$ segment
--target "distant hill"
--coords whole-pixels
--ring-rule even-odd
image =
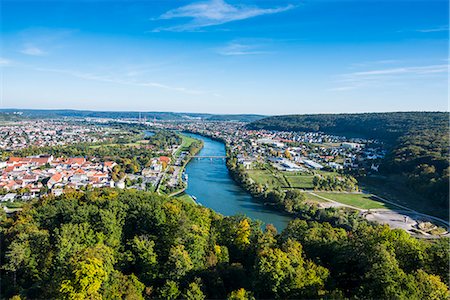
[[[23,119],[23,117],[21,115],[12,113],[0,112],[0,122],[13,121],[17,121]]]
[[[249,122],[253,122],[265,118],[266,116],[250,114],[239,114],[235,115],[212,115],[206,120],[213,121],[230,121]]]
[[[116,119],[120,118],[124,119],[139,118],[139,116],[148,120],[189,120],[224,121],[229,121],[252,122],[264,118],[265,116],[252,114],[226,115],[219,115],[203,113],[188,113],[166,112],[141,112],[101,111],[75,110],[61,109],[63,110],[45,110],[23,109],[1,109],[0,112],[10,113],[15,112],[19,112],[31,118],[44,118],[67,117],[79,117],[84,118],[88,117],[95,118],[111,118]]]
[[[316,131],[332,134],[381,139],[387,142],[392,142],[412,129],[417,130],[439,128],[448,126],[449,113],[445,112],[393,112],[391,113],[371,113],[349,114],[325,114],[303,115],[293,115],[273,116],[258,120],[246,125],[250,129],[259,129],[303,132]]]

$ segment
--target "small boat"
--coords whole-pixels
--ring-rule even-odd
[[[194,201],[197,201],[197,197],[192,195],[191,196]]]

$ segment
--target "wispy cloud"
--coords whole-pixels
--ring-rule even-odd
[[[36,46],[32,44],[25,44],[22,50],[20,50],[21,53],[26,55],[35,56],[42,56],[47,55],[47,52]]]
[[[158,82],[141,80],[140,81],[128,78],[126,79],[114,77],[114,76],[99,74],[88,73],[70,70],[55,69],[45,68],[35,68],[36,71],[49,72],[63,74],[75,77],[86,80],[88,80],[126,85],[135,86],[146,87],[150,87],[174,91],[186,94],[195,95],[199,95],[210,94],[214,96],[215,94],[209,91],[190,89],[191,88],[180,87],[163,84]]]
[[[438,27],[433,28],[421,29],[417,30],[417,32],[426,33],[437,32],[448,31],[449,29],[449,27],[447,26],[440,26]]]
[[[11,60],[1,57],[0,58],[0,66],[6,66],[11,64],[12,62]]]
[[[258,45],[253,45],[235,42],[232,42],[222,48],[219,48],[217,51],[218,54],[226,56],[238,56],[257,55],[271,53],[269,52],[260,50],[260,46]]]
[[[283,12],[291,9],[295,7],[294,5],[289,5],[281,7],[271,8],[261,8],[256,6],[238,5],[231,5],[222,0],[209,0],[211,1],[199,2],[195,2],[166,12],[156,19],[163,20],[167,20],[179,18],[188,18],[192,21],[179,25],[164,27],[159,27],[153,31],[195,31],[207,27],[223,24],[234,21],[243,20],[259,16]]]
[[[357,67],[367,67],[385,65],[389,65],[396,64],[402,62],[401,60],[393,59],[383,59],[381,60],[367,61],[359,63],[356,63],[352,64],[352,66]]]
[[[403,67],[368,70],[338,75],[338,80],[336,81],[340,86],[330,89],[332,91],[347,91],[365,87],[380,87],[395,83],[400,81],[409,79],[422,78],[425,76],[431,76],[435,74],[446,74],[448,71],[448,64],[437,64],[439,65],[415,66]]]

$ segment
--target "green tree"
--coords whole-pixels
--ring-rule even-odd
[[[168,260],[166,265],[167,273],[169,277],[176,280],[181,278],[187,274],[193,267],[191,259],[188,252],[185,250],[184,245],[178,245],[176,246],[172,246],[169,252]]]

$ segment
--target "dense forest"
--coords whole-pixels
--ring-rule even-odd
[[[297,299],[341,299],[348,298],[407,299],[448,299],[448,283],[449,239],[441,239],[431,242],[414,239],[402,230],[391,230],[386,226],[372,225],[366,222],[359,223],[358,230],[333,226],[329,223],[296,219],[281,233],[277,233],[274,227],[269,225],[262,231],[261,224],[243,216],[224,217],[207,208],[136,190],[101,189],[84,192],[70,191],[59,197],[47,196],[26,206],[23,211],[12,217],[1,216],[1,298],[30,299],[199,299],[211,298],[248,299],[260,298]]]
[[[443,112],[399,112],[395,113],[336,114],[312,115],[295,115],[271,117],[248,124],[249,129],[259,129],[293,131],[319,131],[331,134],[339,134],[351,137],[363,137],[371,139],[378,139],[386,143],[390,151],[380,169],[383,175],[397,174],[403,176],[404,180],[410,189],[423,196],[433,206],[448,210],[449,184],[449,113]]]
[[[350,114],[326,114],[304,115],[296,115],[274,116],[253,122],[246,126],[250,129],[259,129],[304,132],[313,131],[320,131],[326,133],[340,135],[344,135],[374,139],[395,143],[398,138],[415,129],[415,131],[441,129],[448,126],[449,114],[445,112],[395,112],[391,113],[372,113]]]

